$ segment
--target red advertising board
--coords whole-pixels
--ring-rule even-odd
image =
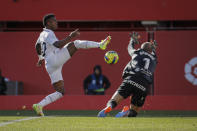
[[[158,42],[159,45],[158,52],[159,61],[157,70],[155,76],[155,94],[160,95],[197,95],[197,84],[194,82],[197,77],[197,59],[196,61],[197,53],[197,31],[158,31],[160,32],[156,32],[156,38]],[[191,74],[190,78],[185,77],[189,74]],[[190,65],[186,67],[186,64]],[[187,79],[193,79],[190,81]],[[193,61],[192,63],[191,65],[191,61]]]
[[[111,82],[111,87],[107,90],[107,94],[112,94],[121,83],[121,79],[122,71],[130,59],[127,51],[127,47],[129,40],[129,32],[81,32],[79,39],[84,40],[100,41],[110,34],[112,36],[112,40],[107,50],[114,50],[118,52],[119,56],[119,61],[117,64],[113,65],[106,64],[104,60],[104,55],[106,51],[103,51],[99,49],[95,49],[79,50],[64,66],[62,71],[63,73],[63,77],[65,82],[66,94],[83,94],[83,81],[88,74],[93,73],[93,67],[97,64],[102,65],[103,74],[107,76]],[[2,44],[0,50],[0,56],[1,60],[0,67],[2,70],[4,75],[12,80],[16,80],[24,82],[24,94],[47,94],[53,91],[49,77],[46,72],[44,67],[40,68],[36,67],[37,57],[35,49],[35,43],[40,33],[28,32],[5,32],[0,34],[0,38]],[[57,32],[57,37],[60,39],[65,38],[68,33],[61,32]],[[145,32],[140,32],[145,40],[145,36],[146,38]]]
[[[155,37],[159,44],[158,51],[158,64],[155,75],[155,95],[197,95],[197,87],[194,82],[196,78],[196,68],[195,59],[197,55],[196,51],[197,47],[196,40],[197,42],[197,31],[159,31],[155,33]],[[83,79],[89,74],[93,72],[94,65],[99,64],[102,66],[103,72],[110,80],[112,84],[106,94],[112,94],[117,89],[121,82],[121,77],[122,71],[130,59],[130,58],[127,52],[127,47],[129,39],[128,32],[81,32],[80,39],[99,41],[104,38],[109,34],[113,37],[108,49],[109,50],[116,50],[119,54],[120,58],[118,63],[114,65],[109,65],[105,63],[103,57],[105,52],[98,49],[79,50],[73,57],[73,58],[66,63],[63,69],[63,75],[65,83],[66,94],[74,94],[78,95],[83,94]],[[53,91],[53,90],[50,84],[50,80],[44,68],[37,68],[35,65],[37,61],[37,58],[34,46],[39,33],[29,32],[1,32],[0,37],[1,41],[0,56],[1,61],[0,66],[4,75],[12,80],[16,80],[24,82],[24,94],[47,94]],[[58,39],[64,38],[69,32],[57,32]],[[147,36],[145,32],[140,32],[142,36],[144,42]]]

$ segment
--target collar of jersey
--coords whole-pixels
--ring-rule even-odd
[[[42,29],[45,31],[54,32],[52,30],[45,28]]]

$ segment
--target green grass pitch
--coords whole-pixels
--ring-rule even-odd
[[[33,118],[35,117],[23,116],[0,116],[0,131],[197,131],[197,117],[148,117],[126,118],[120,118],[108,117],[104,118],[90,117],[80,117],[74,116],[75,117],[66,116],[68,117],[62,116],[57,116],[41,117],[33,119],[21,121],[17,121],[15,120],[20,120],[26,118]],[[8,123],[11,122],[11,124],[3,125],[2,124]]]

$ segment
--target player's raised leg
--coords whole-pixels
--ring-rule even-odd
[[[54,63],[58,63],[63,64],[67,61],[76,53],[78,49],[83,49],[96,48],[100,48],[101,50],[105,50],[107,46],[110,42],[111,40],[111,36],[108,36],[108,37],[100,42],[91,41],[83,40],[76,40],[65,45],[60,51],[56,53],[56,62]]]
[[[84,48],[82,49],[93,48],[100,48],[101,50],[105,50],[107,46],[110,42],[111,40],[111,36],[107,36],[109,37],[105,37],[107,38],[105,39],[100,42],[89,41],[83,40],[76,40],[75,39],[74,44],[77,49]]]

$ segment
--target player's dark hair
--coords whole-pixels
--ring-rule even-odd
[[[55,17],[55,15],[53,14],[46,14],[43,18],[43,26],[46,27],[47,23],[50,18]]]
[[[97,68],[101,74],[102,72],[102,70],[100,65],[95,65],[93,71],[94,71],[94,73]]]

